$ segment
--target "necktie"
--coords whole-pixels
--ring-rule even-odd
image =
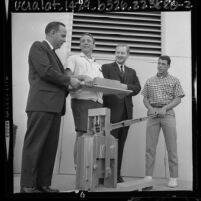
[[[124,73],[123,68],[123,66],[120,66],[121,73],[123,74]]]
[[[123,82],[124,78],[124,74],[123,67],[121,64],[120,68],[121,76],[121,82]]]

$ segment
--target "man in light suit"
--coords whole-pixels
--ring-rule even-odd
[[[37,41],[33,43],[30,49],[28,61],[29,61],[29,82],[30,86],[26,110],[28,118],[27,125],[27,130],[25,135],[22,156],[21,179],[20,183],[21,187],[20,193],[35,193],[40,192],[51,193],[58,192],[58,190],[50,188],[58,143],[61,118],[61,116],[65,114],[65,100],[68,93],[67,90],[69,84],[74,88],[78,88],[80,85],[80,81],[75,78],[71,78],[66,75],[62,64],[54,51],[56,49],[60,48],[62,44],[66,41],[66,34],[67,32],[64,24],[60,22],[50,22],[45,28],[46,39],[42,42]]]
[[[103,103],[104,107],[107,107],[111,109],[111,123],[119,122],[123,120],[132,119],[133,109],[132,96],[136,95],[140,92],[141,88],[137,75],[135,70],[126,66],[125,63],[129,55],[129,46],[125,44],[120,44],[116,46],[115,57],[116,55],[116,60],[114,63],[104,64],[102,67],[102,72],[105,78],[115,80],[119,80],[124,88],[125,89],[132,90],[132,93],[124,96],[120,95],[119,96],[115,95],[107,95],[103,96]],[[127,137],[129,126],[113,130],[111,134],[118,139],[118,157],[117,180],[118,183],[124,182],[124,181],[121,175],[121,168],[123,153],[124,145]]]

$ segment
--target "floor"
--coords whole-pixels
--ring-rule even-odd
[[[71,192],[76,191],[75,186],[75,175],[70,175],[58,174],[53,176],[52,183],[52,187],[60,190],[60,192]],[[152,188],[146,188],[150,191],[191,191],[192,189],[192,182],[190,182],[178,180],[178,187],[174,188],[169,188],[167,185],[167,179],[160,179],[156,178],[158,179],[153,179],[152,186]],[[123,191],[130,191],[132,187],[132,184],[143,180],[143,178],[124,177],[125,182],[123,183],[117,184],[117,188],[101,188],[94,190],[100,192],[110,191],[108,192]],[[20,190],[20,174],[14,174],[14,193],[18,193]],[[141,190],[145,190],[145,188],[141,188]]]

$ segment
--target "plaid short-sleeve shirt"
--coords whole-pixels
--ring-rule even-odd
[[[167,74],[167,76],[163,77],[158,77],[157,75],[152,77],[147,80],[141,93],[143,96],[149,100],[150,104],[157,105],[165,105],[170,103],[174,98],[179,97],[184,97],[185,95],[180,83],[180,81],[175,77],[171,75]]]

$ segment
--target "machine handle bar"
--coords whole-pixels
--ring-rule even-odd
[[[112,130],[123,127],[130,126],[132,124],[144,121],[148,119],[157,117],[157,114],[153,114],[155,115],[149,115],[149,116],[136,119],[126,120],[116,123],[111,124],[111,130]]]

